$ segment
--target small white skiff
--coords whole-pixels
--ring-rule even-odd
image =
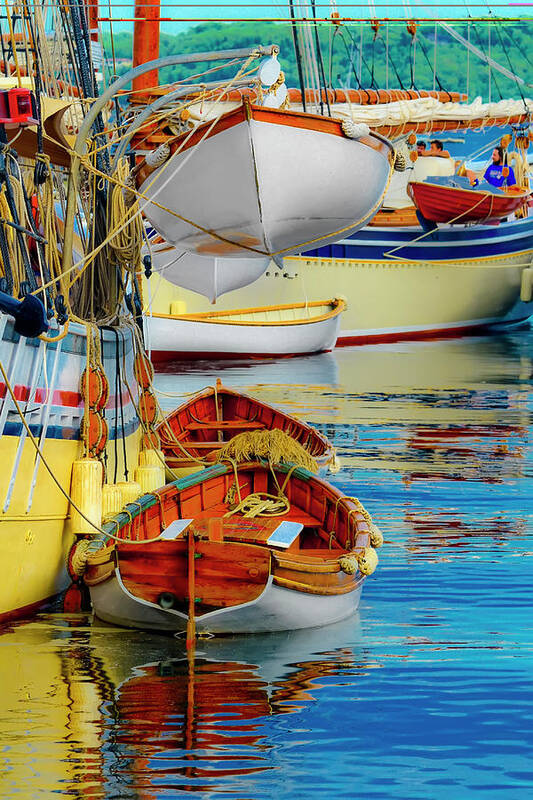
[[[378,209],[391,174],[394,154],[392,144],[385,138],[370,132],[367,126],[328,117],[251,105],[246,99],[240,106],[214,120],[198,126],[195,131],[169,138],[160,163],[157,152],[141,166],[137,175],[137,187],[149,201],[143,209],[149,221],[164,239],[182,249],[205,256],[262,258],[278,254],[286,255],[335,241],[367,224]]]
[[[151,351],[152,359],[157,362],[181,359],[290,356],[308,354],[332,350],[335,346],[340,326],[341,313],[346,309],[346,303],[342,298],[332,300],[213,312],[176,315],[154,314],[146,317],[147,343]]]

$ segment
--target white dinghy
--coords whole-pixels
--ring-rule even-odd
[[[165,145],[168,156],[160,166],[152,167],[144,162],[137,174],[137,185],[143,196],[151,201],[143,208],[148,220],[164,239],[180,248],[203,256],[263,258],[279,254],[287,255],[335,241],[367,223],[378,209],[387,186],[393,165],[393,148],[388,140],[351,121],[253,105],[246,98],[238,107],[215,120],[200,124],[194,131],[171,137]]]
[[[340,326],[341,314],[347,306],[344,300],[337,298],[333,300],[308,303],[303,302],[265,307],[180,315],[160,314],[148,315],[145,319],[148,346],[151,351],[152,361],[158,362],[182,359],[291,356],[308,354],[332,350],[335,346]]]

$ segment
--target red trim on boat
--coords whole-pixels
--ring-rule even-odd
[[[49,597],[36,602],[8,612],[0,613],[0,626],[2,626],[23,619],[29,618],[41,609],[43,609],[49,605],[63,593],[59,592]]]
[[[330,350],[323,350],[310,352],[290,353],[245,353],[223,352],[195,352],[187,351],[185,352],[175,351],[151,350],[151,360],[155,363],[161,363],[176,360],[216,360],[255,359],[271,359],[288,358],[311,355],[317,352],[330,352]]]
[[[507,216],[515,211],[525,203],[529,195],[528,191],[505,194],[497,194],[488,189],[469,189],[455,186],[441,185],[429,182],[413,182],[408,183],[407,191],[417,207],[426,219],[437,222],[446,223],[456,220],[461,223],[501,218]]]
[[[81,407],[83,403],[82,397],[80,393],[75,391],[61,390],[55,390],[53,394],[52,405],[73,408]],[[13,389],[17,401],[22,402],[28,401],[30,394],[30,387],[25,385],[17,384]],[[44,388],[37,388],[33,402],[40,404],[47,402],[47,390]],[[124,407],[128,405],[131,401],[128,393],[124,392],[121,397],[121,402]],[[0,400],[6,396],[6,384],[0,381]],[[113,408],[115,404],[115,396],[110,396],[106,408]]]
[[[413,331],[391,332],[380,334],[368,334],[353,336],[344,336],[340,334],[337,340],[336,347],[342,347],[354,345],[359,345],[383,343],[390,343],[399,341],[453,338],[459,335],[472,332],[480,332],[488,328],[492,328],[498,326],[502,327],[519,325],[526,322],[530,315],[527,315],[522,318],[506,322],[483,323],[457,326],[452,328],[432,329],[420,331]]]
[[[342,128],[342,120],[298,111],[275,109],[254,105],[245,100],[240,106],[222,115],[215,121],[209,121],[198,126],[194,131],[181,134],[168,141],[173,156],[176,151],[184,152],[200,143],[222,132],[250,119],[266,123],[289,126],[295,128],[315,131],[346,138]],[[358,140],[364,144],[382,153],[386,157],[392,157],[392,147],[387,141],[370,134]],[[143,163],[136,174],[136,182],[139,187],[154,170]]]

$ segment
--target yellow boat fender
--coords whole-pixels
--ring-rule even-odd
[[[363,551],[357,558],[357,562],[361,573],[366,576],[371,575],[375,570],[378,564],[378,557],[376,551],[371,547],[366,547]]]
[[[142,493],[141,485],[135,481],[122,481],[117,483],[114,485],[120,489],[122,497],[122,506],[120,507],[127,505],[128,503],[135,502]]]
[[[163,466],[157,466],[153,464],[147,464],[138,467],[135,471],[135,480],[140,486],[143,493],[149,493],[165,485],[165,470]]]
[[[72,501],[88,519],[84,518],[72,504],[71,511],[72,528],[76,534],[95,534],[97,531],[94,526],[101,527],[102,517],[102,500],[103,466],[98,459],[85,458],[74,461],[72,465],[71,490],[70,494]],[[94,525],[90,525],[89,519]]]
[[[102,491],[102,517],[103,521],[120,512],[124,504],[122,492],[120,486],[117,484],[104,484]]]
[[[91,541],[87,539],[81,539],[73,544],[69,552],[67,562],[67,571],[73,582],[77,582],[84,573],[86,569],[91,545]]]
[[[384,539],[383,535],[378,526],[372,523],[370,530],[370,540],[373,548],[378,548],[383,545]]]
[[[185,301],[179,300],[175,300],[170,302],[170,316],[179,316],[187,313],[187,306]]]
[[[139,452],[138,461],[139,466],[152,465],[160,468],[164,468],[165,461],[163,451],[159,449],[151,448],[145,448]]]
[[[530,268],[525,268],[522,272],[521,281],[520,298],[522,302],[528,303],[532,301],[533,295],[533,268],[529,267]]]

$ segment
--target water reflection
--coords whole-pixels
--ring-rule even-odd
[[[388,800],[515,799],[531,790],[531,670],[533,466],[530,436],[533,334],[527,332],[499,338],[417,343],[340,350],[324,356],[282,361],[180,366],[180,373],[156,376],[166,409],[175,406],[178,397],[214,382],[215,377],[296,413],[329,434],[340,453],[342,470],[330,478],[345,494],[360,497],[386,535],[377,572],[365,583],[359,619],[321,630],[282,635],[201,641],[193,666],[186,660],[183,641],[109,627],[80,616],[48,615],[0,635],[0,712],[4,766],[0,774],[0,797],[175,798],[194,791],[203,798],[221,796],[235,800],[384,798]]]
[[[273,635],[200,640],[194,659],[187,659],[183,641],[137,632],[126,632],[77,615],[41,615],[36,621],[16,626],[0,638],[0,674],[11,692],[2,698],[2,719],[8,765],[0,781],[0,796],[8,796],[7,786],[35,797],[38,791],[53,794],[60,786],[68,793],[76,786],[84,797],[131,796],[146,799],[159,796],[165,787],[199,791],[215,790],[222,778],[255,774],[274,768],[264,721],[280,715],[297,714],[316,701],[325,681],[345,673],[366,675],[370,667],[359,647],[359,618],[326,629]]]

